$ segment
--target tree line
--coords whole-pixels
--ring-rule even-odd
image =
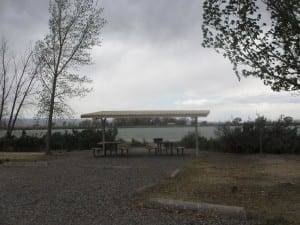
[[[281,115],[278,120],[274,121],[267,120],[264,116],[259,116],[253,121],[243,121],[235,119],[230,123],[225,123],[216,127],[216,138],[208,139],[203,137],[199,137],[200,149],[237,153],[269,153],[282,154],[286,153],[293,154],[300,154],[300,136],[299,127],[294,123],[292,118]],[[195,148],[195,133],[189,133],[182,138],[181,145],[190,148]]]

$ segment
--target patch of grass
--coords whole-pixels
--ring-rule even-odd
[[[0,159],[3,160],[5,159],[11,161],[33,161],[42,159],[45,155],[44,153],[30,152],[0,152]]]
[[[264,220],[262,225],[284,225],[289,224],[289,220],[288,222],[284,217],[280,216],[275,216],[277,217],[266,219]]]
[[[11,160],[7,159],[0,159],[0,164],[2,164],[6,162],[9,162]]]
[[[11,161],[18,162],[25,162],[42,161],[51,160],[59,158],[62,156],[66,155],[62,153],[56,153],[56,152],[51,155],[46,155],[45,153],[41,152],[0,152],[0,164],[3,163]]]
[[[165,180],[147,193],[147,197],[158,197],[171,198],[189,201],[195,201],[219,204],[242,206],[257,219],[263,222],[264,225],[275,224],[300,224],[299,211],[300,213],[300,156],[261,155],[244,155],[213,153],[202,153],[199,159],[186,164],[179,176],[171,180]]]

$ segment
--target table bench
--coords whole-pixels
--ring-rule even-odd
[[[148,148],[148,154],[151,154],[151,151],[154,150],[155,154],[156,155],[158,151],[158,149],[156,145],[154,144],[149,144],[147,145],[146,146],[147,150]]]
[[[174,150],[176,150],[176,155],[184,155],[184,150],[185,148],[181,146],[180,145],[179,147],[177,142],[169,141],[164,141],[163,143],[162,139],[160,139],[156,138],[154,143],[150,143],[146,145],[149,155],[153,149],[155,153],[155,155],[159,154],[163,154],[161,153],[165,152],[165,154],[173,155]]]
[[[123,144],[119,144],[117,148],[117,151],[120,151],[122,156],[123,154],[124,156],[124,153],[125,151],[127,156],[129,152],[129,146],[127,144],[121,143]]]
[[[125,152],[127,156],[129,152],[129,147],[127,144],[118,142],[105,142],[104,144],[105,146],[105,151],[103,151],[103,144],[102,142],[98,142],[100,143],[97,143],[97,147],[92,148],[94,157],[105,156],[107,155],[107,152],[109,152],[109,155],[112,156],[113,154],[118,155],[119,151],[120,153],[120,155],[124,155]]]
[[[181,155],[185,154],[184,153],[184,150],[185,148],[181,146],[179,146],[176,148],[177,154],[178,155],[181,151]]]

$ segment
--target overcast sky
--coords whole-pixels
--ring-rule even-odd
[[[108,22],[102,31],[102,46],[94,48],[92,52],[93,60],[93,65],[82,68],[82,73],[88,75],[93,81],[93,92],[81,99],[74,99],[69,102],[75,112],[75,118],[79,118],[80,114],[104,110],[157,109],[208,109],[212,111],[206,120],[213,121],[219,121],[230,120],[235,117],[242,117],[245,121],[249,118],[254,119],[257,113],[272,119],[277,119],[281,113],[300,120],[300,97],[285,92],[277,93],[271,91],[269,87],[264,86],[260,80],[252,78],[243,79],[239,82],[233,72],[230,62],[211,49],[205,49],[201,47],[202,37],[201,27],[202,19],[202,0],[161,0],[157,1],[141,0],[103,0],[99,3],[104,9],[103,16]],[[34,0],[0,0],[0,36],[4,37],[9,40],[9,45],[20,51],[24,46],[43,38],[48,31],[48,1]]]

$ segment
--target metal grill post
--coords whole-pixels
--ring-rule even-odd
[[[198,136],[199,138],[198,125],[198,118],[196,115],[195,120],[195,135],[196,149],[196,156],[199,157],[199,140]]]
[[[105,142],[105,128],[106,118],[101,118],[102,132],[102,148],[105,155],[106,155]]]

